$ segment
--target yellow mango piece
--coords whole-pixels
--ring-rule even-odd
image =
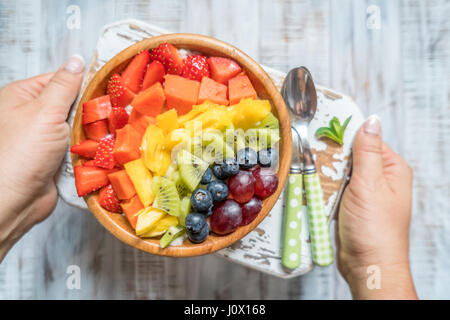
[[[177,226],[179,222],[178,223],[178,218],[174,216],[166,214],[163,218],[158,221],[157,222],[149,231],[141,235],[141,237],[157,237],[162,235],[172,226]]]
[[[164,145],[167,150],[171,150],[177,145],[181,143],[185,142],[189,140],[190,136],[189,132],[185,129],[184,128],[181,128],[173,130],[167,134],[164,141]]]
[[[143,137],[141,147],[141,152],[144,162],[148,169],[155,173],[158,171],[159,164],[155,161],[155,158],[160,158],[161,148],[164,142],[164,134],[162,129],[155,125],[151,124],[147,128]]]
[[[211,109],[213,107],[217,106],[217,105],[207,100],[203,103],[199,105],[194,105],[191,110],[186,114],[178,118],[178,122],[181,127],[185,122],[186,122],[191,120],[196,117],[202,113],[207,111]]]
[[[126,171],[136,190],[136,192],[140,200],[145,207],[149,206],[153,202],[154,198],[151,188],[153,179],[152,175],[146,166],[142,158],[126,163],[124,166]]]
[[[159,221],[167,214],[162,211],[152,207],[148,207],[143,209],[142,209],[140,213],[138,213],[138,217],[136,225],[136,233],[137,235],[141,235],[146,233],[152,229],[156,224]]]
[[[216,129],[222,131],[230,125],[232,119],[231,114],[227,111],[228,107],[216,105],[216,106],[211,107],[211,109],[199,115],[191,120],[184,123],[184,126],[188,132],[192,135],[196,135],[199,127],[203,129],[209,128]]]
[[[270,113],[271,109],[271,103],[267,100],[243,99],[239,103],[232,106],[227,109],[231,117],[231,121],[236,128],[240,128],[244,130],[256,127],[256,124],[261,121]]]
[[[177,129],[178,127],[178,118],[177,113],[175,109],[171,109],[161,114],[156,117],[157,125],[163,130],[164,134],[166,134],[173,130]]]

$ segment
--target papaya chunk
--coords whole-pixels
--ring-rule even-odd
[[[187,79],[180,76],[167,74],[165,77],[165,86],[164,91],[166,96],[167,104],[168,109],[175,108],[179,116],[188,113],[197,102],[200,84],[198,81]]]

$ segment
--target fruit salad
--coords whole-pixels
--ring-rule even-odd
[[[136,234],[143,238],[159,238],[161,248],[166,247],[178,238],[195,243],[204,242],[209,234],[226,235],[251,222],[256,218],[263,206],[263,199],[274,193],[278,186],[277,167],[278,159],[279,123],[268,100],[259,99],[251,81],[239,64],[228,58],[189,53],[184,59],[178,49],[171,44],[165,43],[152,50],[145,50],[133,57],[123,72],[111,75],[104,95],[85,102],[82,111],[82,123],[85,140],[71,147],[71,152],[82,158],[82,164],[74,167],[75,180],[77,192],[80,197],[97,192],[99,204],[112,214],[124,214]]]

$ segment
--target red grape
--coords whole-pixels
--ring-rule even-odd
[[[241,208],[237,202],[229,199],[219,203],[214,208],[213,213],[210,218],[210,222],[211,230],[217,234],[224,235],[235,231],[242,221],[242,213]]]
[[[255,197],[252,197],[249,202],[239,205],[241,206],[242,214],[242,219],[241,226],[246,225],[253,221],[255,219],[262,208],[262,200],[259,199]]]
[[[278,186],[278,177],[273,171],[268,168],[258,168],[252,172],[255,179],[255,195],[261,198],[265,198],[269,196],[275,192]]]
[[[252,174],[252,173],[247,171],[241,170],[238,174],[228,179],[228,185],[230,193],[234,200],[240,203],[245,203],[249,201],[253,196],[255,192],[254,186],[255,184],[255,179]]]

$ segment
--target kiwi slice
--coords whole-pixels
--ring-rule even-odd
[[[208,133],[204,135],[206,137],[204,144],[206,144],[203,153],[203,160],[211,164],[215,162],[220,163],[226,158],[234,158],[234,148],[225,143],[222,133]]]
[[[180,210],[179,222],[181,226],[185,226],[185,222],[186,216],[191,212],[191,208],[190,193],[188,196],[184,197],[181,199]]]
[[[271,113],[269,113],[261,122],[258,126],[258,128],[279,129],[279,120]]]
[[[250,129],[245,132],[245,146],[253,149],[256,151],[266,148],[272,147],[274,144],[280,140],[279,131],[278,129],[261,128],[257,129]]]
[[[177,156],[178,165],[181,178],[190,191],[194,191],[200,182],[203,175],[209,166],[209,164],[201,159],[202,158],[197,157],[185,150],[180,150]]]
[[[153,191],[155,194],[155,199],[152,206],[174,216],[179,216],[180,212],[180,198],[177,191],[175,183],[167,178],[157,176],[153,178],[152,187]]]
[[[180,197],[182,197],[188,194],[190,190],[189,189],[184,182],[180,175],[179,171],[175,171],[171,176],[170,178],[173,182],[174,181],[177,191]]]
[[[175,239],[180,236],[185,232],[184,228],[183,228],[179,226],[171,226],[161,238],[160,240],[160,244],[161,248],[165,248],[166,247]]]

